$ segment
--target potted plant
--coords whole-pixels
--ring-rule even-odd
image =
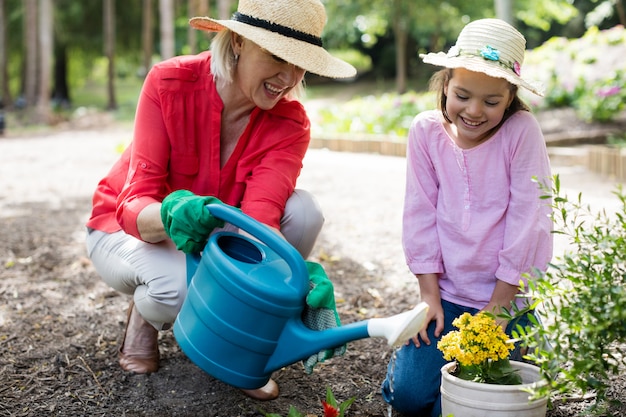
[[[541,382],[539,368],[531,364],[508,360],[509,354],[514,346],[493,315],[485,312],[474,315],[466,313],[456,318],[452,324],[459,329],[443,336],[437,346],[442,352],[446,360],[452,361],[442,367],[441,398],[443,416],[471,417],[475,416],[512,417],[541,417],[546,415],[548,397],[534,398],[528,394],[528,390]]]

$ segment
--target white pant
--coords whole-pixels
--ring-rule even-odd
[[[98,230],[92,230],[86,237],[87,252],[98,273],[109,286],[123,293],[133,295],[136,308],[143,318],[159,330],[166,329],[175,319],[182,306],[187,293],[186,255],[177,249],[170,239],[154,244],[144,242],[122,231],[109,234]],[[310,254],[324,221],[321,209],[313,196],[304,190],[295,190],[287,202],[280,229],[288,242],[297,249],[305,260]]]

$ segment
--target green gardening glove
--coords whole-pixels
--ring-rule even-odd
[[[309,328],[315,330],[322,330],[330,328],[337,327],[341,325],[335,302],[333,285],[327,276],[322,266],[317,263],[305,261],[309,277],[310,290],[306,298],[306,304],[303,313],[303,323]],[[343,355],[347,349],[345,344],[341,346],[321,351],[302,361],[307,374],[311,374],[315,365],[333,357]]]
[[[216,203],[223,204],[220,200],[211,196],[199,196],[187,190],[177,190],[166,196],[162,203],[161,210],[161,217],[167,234],[175,244],[178,249],[186,253],[198,253],[203,250],[209,236],[215,227],[224,227],[224,221],[213,216],[205,207],[207,204]]]

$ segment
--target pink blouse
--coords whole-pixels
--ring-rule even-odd
[[[139,212],[149,204],[162,201],[167,194],[178,189],[187,189],[199,195],[211,195],[230,205],[241,207],[244,212],[262,223],[278,228],[287,199],[293,192],[310,139],[310,123],[302,105],[296,101],[281,100],[273,109],[265,111],[255,108],[251,113],[249,122],[225,166],[220,167],[220,131],[223,102],[218,94],[210,69],[210,51],[193,56],[178,57],[155,65],[146,78],[137,107],[133,142],[98,186],[93,197],[93,210],[87,226],[110,233],[121,229],[140,239],[136,222]]]
[[[546,146],[540,127],[531,112],[520,111],[508,119],[493,137],[471,149],[460,149],[444,130],[442,112],[433,110],[419,114],[413,121],[408,138],[407,155],[407,175],[403,222],[403,245],[408,266],[413,274],[440,273],[439,285],[442,299],[465,306],[481,309],[490,301],[497,279],[517,286],[524,273],[532,271],[535,267],[545,271],[552,256],[553,242],[549,200],[539,198],[546,193],[532,180],[533,176],[545,183],[552,179]]]

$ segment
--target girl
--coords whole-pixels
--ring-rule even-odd
[[[384,399],[402,414],[414,416],[440,416],[440,369],[446,362],[436,345],[442,335],[453,329],[451,322],[464,312],[475,313],[482,310],[497,314],[516,300],[520,281],[535,268],[544,271],[552,255],[550,205],[540,198],[542,192],[532,178],[545,182],[550,180],[551,174],[545,142],[537,121],[517,94],[520,86],[538,95],[541,91],[520,76],[526,44],[524,36],[506,22],[496,19],[483,19],[467,24],[448,53],[422,55],[424,62],[443,67],[431,80],[431,86],[439,95],[439,110],[426,111],[416,117],[409,132],[407,155],[407,177],[403,221],[403,246],[408,267],[418,279],[421,297],[430,307],[425,328],[397,352],[395,362],[389,364],[387,376],[382,386]],[[501,323],[510,333],[511,323]]]

